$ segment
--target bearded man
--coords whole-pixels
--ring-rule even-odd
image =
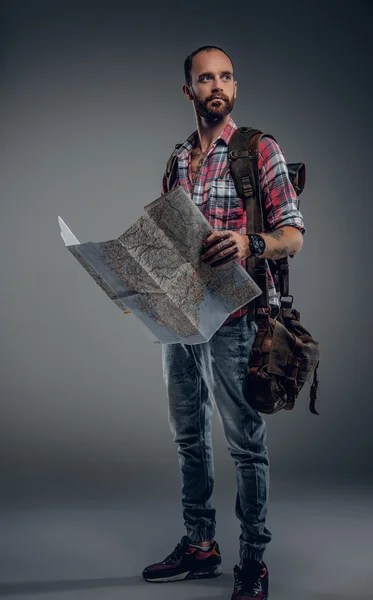
[[[162,346],[163,373],[168,395],[170,428],[177,445],[181,476],[181,499],[186,534],[166,558],[145,568],[142,575],[146,581],[159,582],[215,577],[222,573],[219,546],[215,539],[216,513],[211,500],[214,484],[214,469],[211,433],[211,417],[215,403],[236,471],[237,488],[235,511],[241,527],[239,542],[239,565],[234,566],[234,586],[232,600],[264,600],[268,598],[268,569],[262,557],[272,536],[265,523],[268,505],[269,467],[265,423],[261,415],[248,404],[243,393],[243,384],[247,370],[248,359],[258,328],[255,321],[247,318],[247,308],[243,307],[231,315],[208,342],[196,345],[172,344]],[[258,162],[265,231],[255,235],[246,233],[246,216],[244,199],[238,197],[228,164],[228,144],[237,127],[231,116],[237,93],[232,61],[225,51],[215,46],[203,46],[188,56],[184,63],[185,81],[182,89],[185,97],[193,104],[197,128],[184,143],[175,148],[178,168],[174,186],[181,185],[200,209],[215,231],[206,239],[202,259],[213,268],[234,260],[246,266],[246,257],[257,255],[265,259],[273,259],[296,254],[302,247],[305,228],[281,148],[272,138],[263,136],[259,145]],[[267,263],[269,302],[274,311],[280,305],[271,272]],[[167,177],[163,175],[162,193],[167,193]]]

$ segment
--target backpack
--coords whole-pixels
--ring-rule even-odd
[[[247,319],[257,321],[258,331],[254,343],[251,349],[244,386],[244,394],[249,404],[259,412],[272,415],[282,409],[289,410],[294,408],[296,398],[305,383],[313,380],[310,391],[310,413],[319,414],[315,408],[316,395],[318,386],[317,371],[319,364],[319,344],[300,322],[300,313],[292,306],[294,297],[289,294],[289,272],[288,257],[273,260],[267,259],[277,291],[280,295],[280,308],[275,316],[271,311],[268,300],[268,285],[265,261],[259,257],[249,257],[246,261],[247,271],[262,290],[262,294],[248,304]],[[228,148],[228,163],[220,178],[224,175],[229,168],[234,181],[238,197],[245,199],[248,233],[259,233],[264,231],[262,204],[260,194],[260,183],[257,157],[260,139],[264,136],[269,137],[276,141],[274,137],[257,129],[240,127],[232,135]],[[306,173],[304,163],[291,163],[287,165],[290,180],[298,197],[305,187]],[[167,190],[171,190],[177,174],[177,157],[174,151],[168,161],[166,168]],[[259,312],[258,308],[266,308],[266,312]],[[176,144],[175,149],[179,148],[182,144]]]

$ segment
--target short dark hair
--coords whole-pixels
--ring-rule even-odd
[[[207,46],[203,46],[194,51],[186,58],[184,62],[185,81],[189,86],[191,83],[191,73],[192,63],[194,56],[202,51],[218,50],[224,53],[228,57],[232,64],[233,69],[233,62],[229,55],[222,48],[212,45]]]

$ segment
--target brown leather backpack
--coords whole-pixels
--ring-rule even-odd
[[[300,391],[305,383],[313,380],[310,392],[310,411],[314,414],[318,414],[315,408],[316,393],[318,385],[317,370],[319,363],[319,344],[300,322],[300,313],[293,307],[293,296],[289,295],[289,266],[287,257],[276,260],[268,260],[269,266],[274,277],[276,288],[280,293],[280,308],[277,315],[271,314],[268,299],[268,285],[265,261],[257,257],[248,257],[246,268],[262,290],[262,294],[248,305],[249,310],[248,319],[255,319],[258,326],[258,332],[251,351],[244,391],[247,401],[258,411],[267,414],[273,414],[282,409],[291,410]],[[247,233],[264,232],[262,204],[261,199],[257,156],[261,136],[275,138],[256,129],[243,127],[235,131],[230,141],[228,152],[228,158],[230,169],[239,197],[245,198],[247,217]],[[290,179],[298,197],[305,187],[305,165],[301,163],[287,164]],[[266,308],[268,312],[259,312],[258,308]]]
[[[265,259],[250,256],[247,260],[247,270],[263,292],[258,298],[248,304],[248,320],[255,320],[258,326],[258,332],[250,354],[244,389],[246,399],[255,409],[264,414],[273,414],[282,409],[291,410],[300,391],[305,383],[313,380],[310,392],[310,411],[316,415],[315,403],[318,384],[317,371],[319,364],[319,345],[300,322],[300,313],[292,307],[293,296],[289,295],[289,266],[287,257],[275,260],[267,260],[275,283],[276,289],[280,294],[280,308],[276,315],[271,311],[268,299],[268,285]],[[239,197],[245,199],[247,218],[247,233],[261,233],[264,229],[258,165],[258,152],[259,142],[262,136],[276,138],[257,129],[245,127],[239,127],[232,136],[228,148],[228,164],[221,177],[229,167]],[[287,165],[291,182],[298,196],[302,193],[305,185],[305,165],[301,163],[291,163]],[[172,187],[177,173],[177,157],[174,151],[167,164],[166,173],[169,191]],[[257,311],[265,307],[266,312]]]

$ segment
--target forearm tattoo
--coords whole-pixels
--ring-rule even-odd
[[[284,231],[283,229],[279,229],[272,232],[268,233],[268,236],[273,238],[277,240],[279,240],[283,237],[284,233]]]
[[[289,255],[293,255],[298,251],[293,245],[288,243],[288,245],[284,245],[281,247],[269,251],[269,255],[268,258],[275,259],[283,258]],[[267,235],[277,241],[281,240],[285,233],[284,229],[280,228],[269,233]]]
[[[284,246],[281,248],[275,249],[271,251],[270,252],[269,258],[272,259],[276,259],[285,257],[293,253],[292,249],[288,246]]]

